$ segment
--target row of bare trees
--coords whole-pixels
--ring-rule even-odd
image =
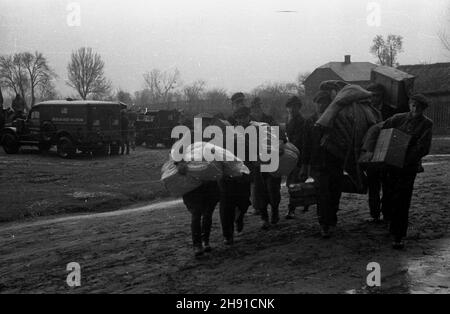
[[[19,94],[24,100],[29,99],[29,103],[31,106],[35,103],[37,98],[42,99],[48,99],[53,98],[56,94],[53,79],[57,77],[55,73],[50,67],[47,60],[42,53],[36,51],[35,53],[25,52],[4,56],[0,56],[0,81],[1,85],[9,89],[16,94]]]
[[[54,82],[57,77],[56,73],[51,68],[47,59],[41,52],[37,51],[33,53],[27,52],[22,52],[9,55],[0,56],[0,85],[7,88],[10,92],[20,95],[26,102],[29,106],[33,106],[37,100],[45,100],[58,98]],[[94,99],[101,99],[110,96],[111,88],[111,82],[105,78],[104,71],[104,63],[99,54],[94,52],[91,48],[81,48],[71,54],[71,59],[67,67],[68,75],[67,84],[75,89],[80,97],[83,99],[90,97]]]

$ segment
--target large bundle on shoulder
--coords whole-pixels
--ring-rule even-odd
[[[196,179],[189,175],[183,175],[179,173],[175,160],[170,159],[162,166],[161,173],[161,180],[163,184],[172,196],[178,197],[183,195],[198,188],[202,183],[201,181]]]
[[[230,152],[218,146],[204,142],[199,142],[189,145],[183,155],[182,160],[178,160],[176,153],[180,148],[180,142],[176,142],[173,147],[170,155],[170,159],[162,166],[162,175],[161,180],[168,191],[174,196],[181,196],[199,187],[204,182],[220,180],[223,176],[232,177],[238,177],[244,173],[248,175],[249,171],[245,164]],[[180,163],[184,163],[186,173],[180,174],[176,165]]]
[[[343,161],[344,168],[356,185],[362,185],[362,174],[357,162],[359,157],[364,137],[370,127],[377,123],[377,114],[370,101],[371,93],[357,85],[347,85],[339,92],[333,101],[318,120],[317,124],[328,130],[322,139],[321,144],[328,152]]]

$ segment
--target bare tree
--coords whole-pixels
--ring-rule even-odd
[[[170,93],[174,91],[179,85],[180,75],[178,68],[171,72],[167,71],[162,71],[158,69],[154,69],[143,74],[145,86],[148,91],[150,95],[150,99],[151,103],[165,103],[169,101],[169,97]]]
[[[67,84],[76,90],[82,99],[86,99],[90,96],[98,98],[108,94],[111,88],[111,82],[107,80],[104,74],[104,62],[99,54],[93,52],[92,48],[83,47],[72,53],[70,62],[67,67],[68,71],[68,82]]]
[[[56,99],[60,98],[60,96],[57,92],[55,86],[53,82],[53,78],[49,77],[46,77],[42,79],[41,84],[37,85],[36,98],[40,101],[44,101],[49,100]]]
[[[279,121],[283,120],[284,116],[284,110],[280,110],[280,108],[284,108],[284,106],[288,98],[294,95],[298,95],[298,87],[296,83],[266,83],[268,84],[261,85],[254,89],[251,94],[255,97],[260,97],[263,103],[264,109],[277,120]]]
[[[310,76],[311,72],[302,72],[298,74],[297,79],[297,85],[298,95],[303,96],[305,95],[305,83],[306,79]]]
[[[450,52],[450,35],[447,34],[446,31],[440,31],[438,35],[441,42],[445,50],[448,50],[446,51]]]
[[[29,80],[24,66],[22,60],[22,53],[17,53],[13,55],[3,56],[0,57],[0,78],[4,86],[14,91],[14,93],[21,95],[23,99],[26,99],[28,88]]]
[[[133,103],[132,97],[130,93],[122,90],[118,90],[116,94],[116,97],[119,102],[122,102],[128,105],[134,104]]]
[[[53,87],[54,90],[54,85],[50,86],[52,78],[56,77],[56,75],[51,68],[50,68],[46,59],[42,53],[36,51],[34,54],[26,52],[21,55],[23,64],[28,74],[28,78],[30,87],[31,99],[31,107],[35,104],[36,97],[35,92],[37,88],[39,88],[46,93],[47,93],[46,98]]]
[[[183,89],[183,93],[187,101],[194,101],[198,100],[202,98],[202,92],[203,94],[205,88],[206,82],[202,80],[198,80],[189,85],[185,86]]]
[[[386,41],[381,35],[377,35],[373,40],[373,44],[370,49],[370,51],[378,60],[379,64],[393,67],[398,65],[397,59],[399,53],[403,51],[403,37],[399,35],[393,35],[391,34],[387,36]]]
[[[447,18],[446,16],[447,22],[447,27],[442,28],[438,33],[438,36],[441,42],[443,47],[446,51],[450,53],[450,33],[449,35],[450,27],[450,5],[447,10]]]

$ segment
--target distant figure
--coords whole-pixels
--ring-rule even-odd
[[[232,112],[233,113],[231,117],[228,118],[228,120],[231,124],[236,126],[236,121],[233,115],[234,115],[234,111],[235,112],[241,108],[246,107],[246,101],[245,96],[242,92],[238,92],[238,93],[233,94],[231,98]]]
[[[259,97],[255,97],[251,103],[250,110],[251,110],[250,115],[251,113],[251,120],[258,122],[263,122],[273,126],[277,124],[276,123],[272,116],[265,114],[262,108],[262,102],[260,98]]]
[[[133,151],[137,150],[136,149],[136,132],[135,121],[129,121],[129,139],[128,137],[129,143]]]
[[[20,118],[25,118],[25,114],[26,104],[24,99],[18,94],[16,94],[16,96],[14,100],[13,99],[12,104],[11,106],[14,111],[15,115],[13,119],[14,120]]]
[[[122,109],[120,118],[121,132],[122,141],[121,142],[121,150],[120,154],[123,155],[125,152],[125,145],[126,147],[126,154],[129,155],[130,151],[130,145],[128,137],[129,127],[129,121],[127,117],[126,112]]]

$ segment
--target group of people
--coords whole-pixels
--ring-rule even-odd
[[[361,160],[371,160],[379,133],[383,129],[395,128],[411,136],[403,168],[388,166],[367,166],[361,170],[367,178],[370,214],[374,223],[388,223],[393,237],[393,249],[400,249],[404,247],[403,239],[406,235],[408,224],[408,216],[414,184],[417,173],[423,171],[420,160],[429,153],[432,137],[432,121],[422,114],[428,106],[427,98],[420,94],[410,96],[408,112],[399,112],[385,101],[383,85],[373,84],[366,89],[372,94],[367,101],[376,118],[365,132],[365,137],[358,143]],[[258,163],[245,160],[245,164],[250,170],[250,175],[234,178],[225,177],[217,182],[204,183],[198,188],[184,195],[183,200],[192,217],[191,224],[192,238],[195,256],[200,256],[211,250],[210,237],[213,213],[218,203],[223,236],[225,245],[233,245],[235,233],[242,233],[244,226],[244,217],[251,204],[261,218],[263,230],[268,229],[280,220],[279,208],[281,197],[281,178],[260,171]],[[339,207],[347,161],[333,152],[325,143],[333,139],[333,129],[328,129],[315,122],[330,105],[338,94],[347,84],[339,81],[328,81],[321,84],[319,92],[315,95],[314,100],[318,115],[305,119],[300,111],[303,105],[302,100],[295,95],[286,101],[287,118],[285,132],[280,132],[280,141],[293,143],[300,152],[298,167],[289,176],[290,181],[304,182],[308,177],[313,177],[317,185],[317,214],[322,237],[330,238],[337,223]],[[247,127],[251,121],[264,122],[273,126],[277,125],[274,119],[263,112],[261,99],[255,98],[248,107],[244,93],[236,93],[231,98],[233,114],[227,119],[232,125]],[[292,220],[295,216],[295,207],[289,206],[286,218]],[[182,162],[177,164],[179,173],[186,174],[186,164]],[[215,122],[210,119],[208,123],[203,122],[203,128]],[[270,204],[270,216],[268,210]]]

